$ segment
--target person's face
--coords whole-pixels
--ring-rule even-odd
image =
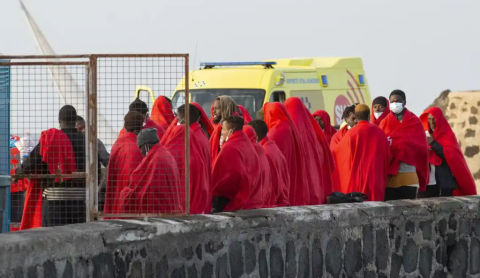
[[[358,122],[356,117],[354,113],[350,113],[345,120],[347,124],[351,127],[354,127],[357,123]]]
[[[225,120],[222,124],[221,139],[222,140],[225,142],[229,136],[233,133],[233,131],[230,126]]]
[[[403,103],[405,108],[406,102],[407,101],[404,101],[402,97],[398,95],[394,95],[390,96],[390,100],[389,98],[390,103]]]
[[[320,116],[316,116],[314,117],[315,119],[322,129],[323,131],[324,127],[324,124],[322,118]]]
[[[147,144],[144,145],[140,148],[142,156],[145,157],[148,153],[149,149],[150,151],[150,146]]]
[[[428,120],[429,126],[432,132],[433,131],[434,131],[436,127],[436,121],[434,117],[430,114],[428,116]]]
[[[176,115],[176,116],[178,123],[182,124],[184,121],[184,114],[182,113],[177,112]]]
[[[84,123],[76,122],[75,127],[77,130],[77,131],[82,133],[85,132],[85,125]]]
[[[374,112],[384,112],[386,108],[381,104],[374,104],[373,106]]]
[[[218,100],[214,102],[213,110],[215,118],[220,119],[221,119],[221,109],[220,100],[219,102]]]

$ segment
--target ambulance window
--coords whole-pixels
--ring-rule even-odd
[[[269,102],[279,102],[283,103],[285,100],[285,92],[281,91],[275,91],[277,92],[273,92],[270,97]]]

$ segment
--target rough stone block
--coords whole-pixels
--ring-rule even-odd
[[[422,232],[422,236],[424,240],[431,240],[432,238],[432,221],[424,221],[419,224],[419,227]]]
[[[470,219],[460,219],[459,232],[461,236],[470,236],[472,233],[472,227],[470,221]]]
[[[473,238],[471,239],[470,248],[470,274],[475,275],[480,273],[480,240],[477,238]]]
[[[228,261],[227,254],[225,254],[217,258],[216,265],[216,270],[215,270],[217,278],[230,278],[228,274]]]
[[[43,266],[44,278],[57,278],[57,271],[54,262],[50,261],[48,261],[43,264]]]
[[[197,258],[201,261],[203,259],[203,255],[202,246],[203,245],[199,244],[196,249],[195,252],[197,256]]]
[[[363,265],[365,268],[368,264],[373,262],[374,256],[374,231],[373,226],[369,225],[363,227]]]
[[[376,231],[376,266],[378,270],[384,270],[387,268],[389,260],[389,238],[385,229],[381,229]]]
[[[451,231],[455,231],[457,230],[457,226],[458,222],[454,214],[452,213],[449,218],[449,220],[448,224],[449,228]]]
[[[106,253],[102,253],[92,258],[93,270],[93,278],[102,278],[115,277],[115,269],[113,260],[112,255]]]
[[[141,278],[143,277],[143,273],[142,266],[141,262],[137,261],[133,262],[129,277],[130,278]],[[177,272],[174,271],[174,274],[172,274],[172,278],[185,278],[184,272],[183,271],[183,276],[179,275],[173,275]],[[106,275],[105,277],[107,277]]]
[[[354,240],[350,239],[346,241],[345,246],[345,261],[344,266],[346,274],[350,277],[354,277],[356,273],[360,271],[362,267],[362,261],[361,257],[362,253],[361,248],[361,243],[360,239]]]
[[[432,265],[433,251],[431,248],[427,246],[428,247],[423,247],[420,252],[420,260],[419,264],[420,274],[424,277],[430,277],[430,276],[432,269]]]
[[[198,277],[197,270],[195,266],[196,265],[191,265],[193,266],[188,267],[187,272],[187,277],[190,278],[196,278]]]
[[[263,248],[259,253],[259,272],[260,278],[268,278],[268,266],[266,252]]]
[[[214,273],[213,272],[213,265],[209,262],[208,261],[202,266],[201,273],[201,278],[212,278]],[[162,277],[166,277],[168,276],[164,276]]]
[[[30,278],[37,278],[38,276],[37,268],[36,266],[32,266],[28,268],[27,277]]]
[[[187,260],[188,260],[192,259],[194,255],[193,248],[194,247],[186,247],[188,248],[184,248],[182,252],[182,256]]]
[[[286,278],[295,278],[297,274],[296,254],[297,254],[294,241],[291,240],[287,242],[286,247]]]
[[[270,249],[270,265],[271,277],[274,278],[283,278],[284,276],[284,263],[282,255],[282,250],[276,246],[272,246]]]
[[[247,275],[252,273],[255,269],[256,265],[256,254],[255,245],[250,242],[251,241],[245,240],[244,242],[245,262],[246,273]]]
[[[405,225],[405,230],[406,232],[411,234],[415,233],[415,222],[414,222],[410,220],[408,220]]]
[[[468,244],[464,239],[460,239],[453,247],[453,251],[449,254],[448,263],[448,270],[452,273],[453,277],[466,277],[468,258]]]
[[[316,237],[313,241],[312,250],[312,277],[315,278],[323,277],[323,255],[321,245],[321,241],[318,239]]]
[[[437,227],[438,229],[438,233],[439,231],[440,236],[444,237],[446,235],[447,229],[447,221],[445,219],[441,219],[438,223]]]
[[[156,275],[159,277],[168,277],[168,269],[169,271],[168,259],[166,255],[157,263],[156,268]]]
[[[326,254],[328,254],[328,256],[326,256],[326,268],[327,272],[335,278],[340,276],[342,268],[342,247],[338,238],[334,237],[331,237],[328,242],[327,247]]]
[[[410,273],[414,272],[417,268],[418,260],[418,247],[413,239],[408,239],[405,246],[403,248],[403,263],[404,269],[406,273]]]
[[[310,276],[310,262],[309,249],[305,246],[303,246],[300,251],[298,263],[298,273],[297,277],[300,278],[309,278]]]
[[[234,278],[240,278],[244,273],[243,253],[242,250],[242,243],[238,241],[234,241],[236,242],[231,243],[229,247],[229,255],[230,265],[231,277]]]
[[[390,277],[393,278],[397,278],[399,277],[403,259],[402,258],[402,257],[396,254],[394,254],[392,255],[391,264]]]

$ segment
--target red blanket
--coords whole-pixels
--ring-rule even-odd
[[[50,174],[56,174],[58,169],[60,169],[62,174],[70,174],[76,171],[76,163],[72,145],[69,138],[63,131],[56,129],[51,129],[42,132],[39,142],[40,146],[40,154],[42,157],[43,162],[47,163]],[[30,185],[27,189],[23,214],[20,230],[34,228],[42,227],[42,196],[41,179],[30,179]]]
[[[433,133],[433,137],[443,148],[444,155],[447,163],[458,184],[458,189],[454,191],[454,195],[456,196],[477,195],[476,184],[466,162],[463,154],[456,137],[449,124],[445,118],[441,109],[437,107],[433,107],[426,110],[420,117],[425,131],[429,131],[428,116],[430,113],[435,119],[436,127]],[[431,151],[429,153],[429,160],[431,164],[439,166],[443,160],[437,156],[435,152]]]
[[[259,174],[259,164],[257,155],[255,150],[247,136],[241,131],[237,131],[224,143],[213,168],[213,197],[217,196],[224,197],[230,200],[224,211],[234,211],[244,209],[250,198],[253,187],[257,182]]]
[[[123,189],[120,195],[121,204],[120,205],[120,213],[148,214],[171,213],[184,213],[183,201],[185,197],[180,195],[180,188],[185,188],[179,182],[179,172],[174,157],[164,148],[159,144],[155,144],[150,150],[139,166],[132,172],[128,188]]]
[[[191,104],[195,106],[199,109],[201,115],[200,118],[200,123],[202,126],[202,127],[206,128],[207,131],[210,136],[212,134],[214,130],[214,126],[209,119],[202,107],[202,106],[197,103],[193,102]]]
[[[274,102],[272,103],[265,103],[264,108],[264,113],[265,121],[269,129],[268,136],[271,140],[275,142],[285,157],[290,176],[290,184],[289,199],[290,205],[294,206],[309,205],[310,201],[308,164],[311,161],[307,161],[304,157],[304,150],[299,132],[290,115],[287,111],[284,105],[278,102]]]
[[[147,118],[145,122],[145,124],[142,129],[153,128],[157,130],[157,134],[160,140],[162,138],[165,133],[166,129],[158,125],[152,120],[149,118]],[[124,132],[125,134],[125,129],[123,128],[122,128],[119,134],[119,138]]]
[[[272,207],[280,207],[289,206],[289,197],[290,179],[288,166],[284,156],[276,144],[267,136],[260,143],[263,147],[267,158],[269,163],[272,181],[272,191],[271,198],[269,202]]]
[[[387,102],[387,106],[386,106],[384,111],[381,116],[377,119],[375,119],[374,111],[373,106],[373,104],[372,103],[371,109],[370,122],[377,125],[377,126],[380,125],[381,121],[385,118],[390,114],[389,101],[389,100],[385,98],[386,102]]]
[[[335,148],[340,142],[344,137],[348,131],[348,125],[346,125],[340,129],[332,138],[330,145],[330,149],[333,151]]]
[[[401,161],[409,165],[415,166],[419,180],[420,190],[424,192],[429,176],[428,153],[428,148],[424,129],[422,124],[418,117],[405,108],[402,122],[399,121],[392,112],[381,122],[379,127],[382,129],[389,139],[391,143],[391,153],[392,157],[388,173],[391,175],[397,175]]]
[[[326,139],[318,125],[301,100],[297,97],[290,97],[285,102],[285,107],[289,113],[295,124],[299,133],[299,138],[303,147],[302,158],[306,161],[305,166],[308,172],[307,179],[308,177],[309,194],[310,198],[309,205],[317,205],[325,203],[325,191],[331,192],[331,159],[327,158],[328,156],[332,157],[330,151],[326,152],[325,153],[323,145],[327,146]],[[314,128],[316,125],[319,133],[318,138]],[[327,190],[324,187],[330,188]]]
[[[131,174],[141,162],[143,158],[140,150],[137,145],[137,136],[133,133],[129,132],[125,132],[119,136],[119,137],[114,144],[111,152],[108,166],[106,190],[104,210],[105,214],[120,213],[120,193],[124,188],[128,187]]]
[[[242,106],[243,105],[238,105],[238,107],[242,114],[243,119],[244,117],[245,124],[246,124],[252,121],[253,120],[247,109]]]
[[[343,140],[338,144],[333,153],[340,174],[338,188],[334,189],[346,194],[353,192],[362,192],[368,196],[368,201],[383,201],[385,196],[385,191],[388,173],[389,153],[389,142],[385,134],[378,126],[365,121],[361,121],[347,133]]]
[[[194,132],[190,129],[190,184],[190,214],[196,214],[209,213],[211,210],[211,197],[210,193],[211,183],[211,165],[208,165],[209,162],[204,160],[202,149]],[[185,188],[185,162],[186,158],[185,153],[185,127],[184,123],[179,125],[171,125],[169,129],[163,138],[160,143],[166,150],[170,152],[175,159],[179,170],[180,184],[180,188]],[[184,195],[184,190],[182,190],[180,194]],[[206,137],[203,133],[201,136]],[[199,127],[198,123],[195,124]]]
[[[175,117],[170,104],[164,96],[160,96],[155,100],[151,113],[151,118],[157,125],[162,127],[166,131],[168,127]]]
[[[255,130],[250,126],[246,125],[242,128],[244,132],[250,140],[257,154],[259,162],[259,178],[257,183],[252,190],[252,196],[250,197],[250,201],[246,204],[246,209],[254,208],[267,207],[273,207],[272,186],[271,172],[268,160],[266,156],[265,151],[261,145],[256,142],[256,135]],[[261,196],[261,200],[257,201],[256,196]],[[260,203],[263,204],[259,207]]]
[[[318,110],[313,113],[314,118],[316,116],[317,116],[321,118],[324,125],[324,129],[323,131],[328,142],[329,145],[331,141],[333,136],[337,131],[331,124],[331,120],[329,115],[326,111],[322,110]]]

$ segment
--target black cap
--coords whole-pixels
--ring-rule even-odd
[[[59,112],[59,121],[67,123],[71,123],[75,124],[77,117],[76,109],[72,106],[70,105],[66,105],[62,107]]]
[[[383,107],[387,107],[387,99],[384,97],[380,96],[380,97],[375,98],[372,103],[372,106],[376,104],[379,104],[385,106]]]
[[[133,111],[138,112],[143,115],[147,114],[149,110],[147,104],[139,99],[140,98],[136,98],[129,106],[129,111]]]
[[[401,96],[404,102],[405,100],[406,102],[406,97],[405,93],[401,90],[397,90],[399,89],[392,91],[389,97],[391,97],[393,95]]]
[[[143,129],[137,136],[137,144],[139,148],[147,144],[152,145],[153,145],[160,142],[159,138],[157,134],[157,130],[153,128],[146,128],[148,129]]]

